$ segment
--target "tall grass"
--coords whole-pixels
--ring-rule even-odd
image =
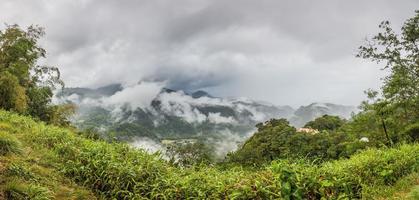
[[[33,200],[48,200],[52,199],[53,193],[46,188],[32,183],[25,183],[17,181],[12,181],[8,183],[7,184],[5,188],[5,193],[6,199],[17,200],[26,200],[24,199]]]
[[[410,193],[409,194],[409,198],[417,200],[418,198],[419,200],[419,185],[415,187],[414,187]]]
[[[17,139],[17,138],[3,131],[0,131],[0,156],[3,156],[7,154],[13,154],[11,153],[18,154],[22,152],[21,146],[21,144]]]
[[[37,149],[49,149],[63,174],[70,177],[78,183],[92,189],[97,195],[107,199],[282,199],[317,199],[362,198],[364,188],[368,185],[390,185],[407,174],[418,171],[419,165],[419,144],[404,145],[390,149],[369,149],[350,158],[317,165],[303,162],[297,163],[284,160],[275,162],[263,169],[255,170],[244,169],[239,166],[231,167],[224,169],[203,165],[184,169],[174,167],[163,160],[157,155],[150,155],[143,151],[132,148],[125,144],[91,140],[78,136],[70,130],[38,123],[28,118],[0,111],[0,120],[11,125],[7,128],[10,133],[21,134],[22,141]],[[24,173],[24,169],[15,168],[16,173]]]

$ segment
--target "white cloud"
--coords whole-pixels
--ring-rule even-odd
[[[241,144],[252,135],[255,131],[256,130],[250,130],[249,132],[242,134],[244,133],[236,133],[231,131],[227,129],[220,131],[217,133],[222,140],[217,140],[211,141],[211,139],[210,138],[210,142],[213,146],[216,154],[218,158],[224,158],[227,154],[228,153],[236,150],[239,146]]]
[[[225,123],[229,124],[233,124],[237,122],[236,121],[233,117],[229,116],[230,117],[225,117],[221,116],[221,113],[209,113],[208,115],[208,119],[211,123],[220,124]]]
[[[143,138],[134,138],[134,142],[130,143],[133,147],[137,148],[142,149],[150,153],[153,153],[160,152],[164,153],[165,148],[159,143],[151,139],[146,137],[141,137]]]
[[[111,105],[113,106],[118,105],[120,106],[125,104],[129,104],[132,108],[134,110],[137,108],[145,109],[150,107],[152,101],[160,92],[163,87],[163,83],[153,82],[142,82],[133,86],[127,87],[120,91],[109,97],[104,98],[103,101],[105,105]]]

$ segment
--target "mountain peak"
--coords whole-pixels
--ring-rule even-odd
[[[206,92],[202,90],[199,90],[194,92],[190,95],[194,98],[209,97],[211,98],[212,96]]]
[[[165,87],[161,89],[161,93],[170,93],[177,92],[177,90],[175,90],[168,88]]]

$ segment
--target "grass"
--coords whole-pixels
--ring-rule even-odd
[[[369,187],[365,189],[364,199],[374,199],[372,198],[383,200],[387,199],[392,200],[403,200],[401,199],[414,200],[419,199],[417,192],[419,192],[418,187],[419,189],[419,173],[412,173],[402,178],[392,185],[387,185],[375,187]]]
[[[45,200],[52,199],[53,197],[52,193],[48,188],[32,183],[26,183],[18,181],[13,180],[13,181],[8,182],[5,187],[5,198],[8,199],[22,199],[41,200]]]
[[[12,135],[5,133],[7,132],[1,131],[0,132],[0,156],[3,156],[9,154],[18,154],[22,151],[20,142]]]
[[[409,194],[408,197],[409,198],[413,200],[415,200],[419,199],[419,183],[416,183],[418,184],[414,187],[413,188]]]
[[[29,127],[24,124],[17,126],[15,125],[23,121],[17,120],[16,115],[11,115],[10,120],[0,119],[0,148],[2,152],[7,152],[0,155],[0,199],[32,199],[36,200],[53,199],[97,199],[90,190],[76,184],[69,178],[64,176],[60,171],[60,169],[52,152],[46,149],[38,149],[34,148],[33,143],[29,142],[23,140],[23,136],[29,134]],[[22,119],[32,121],[24,117],[19,117]],[[2,111],[0,111],[2,115],[6,114]],[[37,122],[33,122],[34,127]]]
[[[284,160],[275,162],[263,169],[251,170],[236,166],[222,168],[203,165],[185,169],[172,166],[156,155],[149,155],[143,151],[134,149],[125,144],[86,139],[76,134],[72,130],[51,126],[36,122],[28,118],[0,110],[0,130],[4,137],[19,144],[20,153],[8,153],[0,157],[0,198],[5,197],[49,199],[209,199],[324,199],[352,198],[379,199],[383,197],[399,196],[416,198],[418,192],[417,185],[419,162],[419,144],[402,145],[396,148],[386,149],[369,149],[349,158],[325,163],[321,165],[315,165],[303,162],[295,163]]]

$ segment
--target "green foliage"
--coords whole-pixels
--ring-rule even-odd
[[[43,28],[31,26],[26,30],[21,29],[18,25],[9,25],[4,31],[0,31],[0,108],[24,114],[29,114],[34,117],[52,124],[61,125],[68,125],[68,117],[75,109],[68,105],[58,106],[51,106],[52,90],[59,86],[65,86],[60,79],[60,73],[57,67],[43,66],[37,65],[38,58],[45,57],[46,51],[38,45],[38,41],[44,34]]]
[[[33,172],[29,170],[27,166],[26,166],[22,163],[13,163],[9,165],[6,170],[6,173],[8,177],[18,177],[26,181],[30,181],[32,183],[38,182],[39,181],[39,177],[36,176]]]
[[[106,199],[282,199],[316,199],[359,198],[363,196],[364,189],[371,186],[381,186],[392,185],[401,178],[411,173],[418,172],[419,164],[419,145],[415,144],[400,146],[396,148],[372,149],[355,154],[351,158],[317,164],[311,164],[304,160],[294,162],[287,160],[276,160],[266,168],[256,169],[248,169],[232,165],[221,169],[216,166],[200,165],[190,168],[178,168],[163,160],[157,155],[150,155],[143,151],[134,149],[125,144],[93,140],[81,137],[67,129],[37,123],[26,117],[19,116],[8,112],[0,111],[0,120],[10,126],[3,125],[8,131],[19,133],[22,141],[31,148],[47,152],[61,173],[92,190],[100,197]],[[30,180],[34,182],[39,179],[26,165],[17,164],[9,166],[10,174],[20,174],[25,181]],[[278,131],[289,128],[285,120],[274,120],[266,127],[260,127],[262,131],[279,127]],[[8,188],[8,195],[33,194],[17,186]],[[26,182],[20,181],[18,185],[22,184],[27,186]]]
[[[415,142],[419,141],[419,122],[418,122],[414,124],[412,124],[407,127],[406,128],[401,135],[407,137],[408,139],[409,140]]]
[[[92,128],[90,128],[80,131],[78,131],[77,134],[82,136],[88,139],[94,140],[98,140],[103,138],[102,137],[101,134],[96,131],[96,130]]]
[[[415,199],[419,199],[419,186],[415,186],[417,187],[414,187],[412,191],[410,192],[409,197],[410,198],[413,200]]]
[[[260,165],[271,161],[280,157],[284,157],[290,154],[291,149],[285,147],[283,146],[287,146],[287,141],[296,131],[294,127],[290,126],[288,121],[284,119],[273,119],[271,120],[264,123],[266,124],[260,124],[256,125],[258,130],[252,137],[247,140],[239,150],[228,155],[230,161],[237,162],[248,165]]]
[[[320,159],[320,161],[348,157],[360,150],[366,148],[367,144],[359,141],[358,137],[351,137],[342,131],[337,131],[333,132],[324,130],[320,132],[307,133],[303,132],[297,132],[295,128],[291,126],[285,119],[277,120],[273,119],[262,124],[257,125],[258,131],[251,137],[235,152],[229,153],[228,158],[232,162],[250,166],[260,166],[268,163],[276,159],[294,159],[303,158],[311,160],[316,160]],[[324,126],[323,119],[330,119],[335,120],[335,117],[324,116],[319,120],[315,120],[311,124],[315,124],[319,126]]]
[[[317,129],[317,130],[321,131],[325,130],[330,131],[338,130],[336,129],[340,128],[345,122],[346,121],[337,116],[324,115],[321,117],[317,118],[314,120],[306,123],[304,127],[307,128]]]
[[[209,145],[199,141],[193,143],[189,142],[185,144],[179,144],[175,143],[168,145],[167,150],[167,155],[169,156],[170,162],[178,166],[183,167],[189,167],[200,164],[207,164],[213,163],[215,158],[214,151]]]
[[[28,184],[16,181],[10,181],[6,186],[5,193],[6,199],[15,200],[47,200],[52,199],[52,193],[46,188],[38,185],[32,184]]]
[[[379,26],[382,30],[382,32],[373,37],[366,45],[359,48],[358,57],[378,62],[385,63],[384,69],[388,71],[388,75],[384,79],[384,84],[380,93],[376,91],[368,91],[367,93],[370,100],[363,103],[362,107],[365,112],[371,112],[375,117],[386,139],[386,144],[390,145],[394,142],[399,141],[392,141],[392,137],[398,137],[404,127],[419,120],[419,49],[417,45],[419,38],[419,9],[415,15],[404,23],[401,29],[401,34],[399,35],[392,29],[388,21],[382,22]]]
[[[298,196],[302,195],[305,199],[319,199],[323,197],[330,199],[348,198],[353,199],[361,198],[363,194],[363,188],[373,185],[392,185],[399,179],[411,173],[419,171],[419,146],[403,145],[397,148],[382,150],[371,149],[355,155],[346,160],[327,162],[319,166],[309,164],[291,163],[282,161],[273,163],[270,167],[281,183],[286,185],[286,194],[289,196]]]
[[[363,199],[395,199],[393,200],[400,199],[409,199],[416,200],[413,198],[407,198],[411,195],[408,194],[411,193],[414,189],[419,179],[419,174],[417,173],[412,173],[400,179],[394,184],[388,185],[377,185],[365,186],[363,189]]]
[[[112,131],[117,133],[117,139],[120,140],[129,140],[130,138],[137,137],[147,137],[151,139],[158,139],[157,137],[146,128],[140,125],[132,123],[121,123],[123,124],[118,124],[112,127],[111,130]]]
[[[5,71],[0,73],[0,107],[5,109],[8,110],[17,111],[15,112],[23,113],[27,108],[27,96],[25,95],[25,91],[23,87],[19,85],[18,79],[7,71]]]
[[[5,132],[1,131],[0,132],[0,156],[2,156],[11,153],[18,154],[22,151],[21,147],[21,143],[13,136]]]

